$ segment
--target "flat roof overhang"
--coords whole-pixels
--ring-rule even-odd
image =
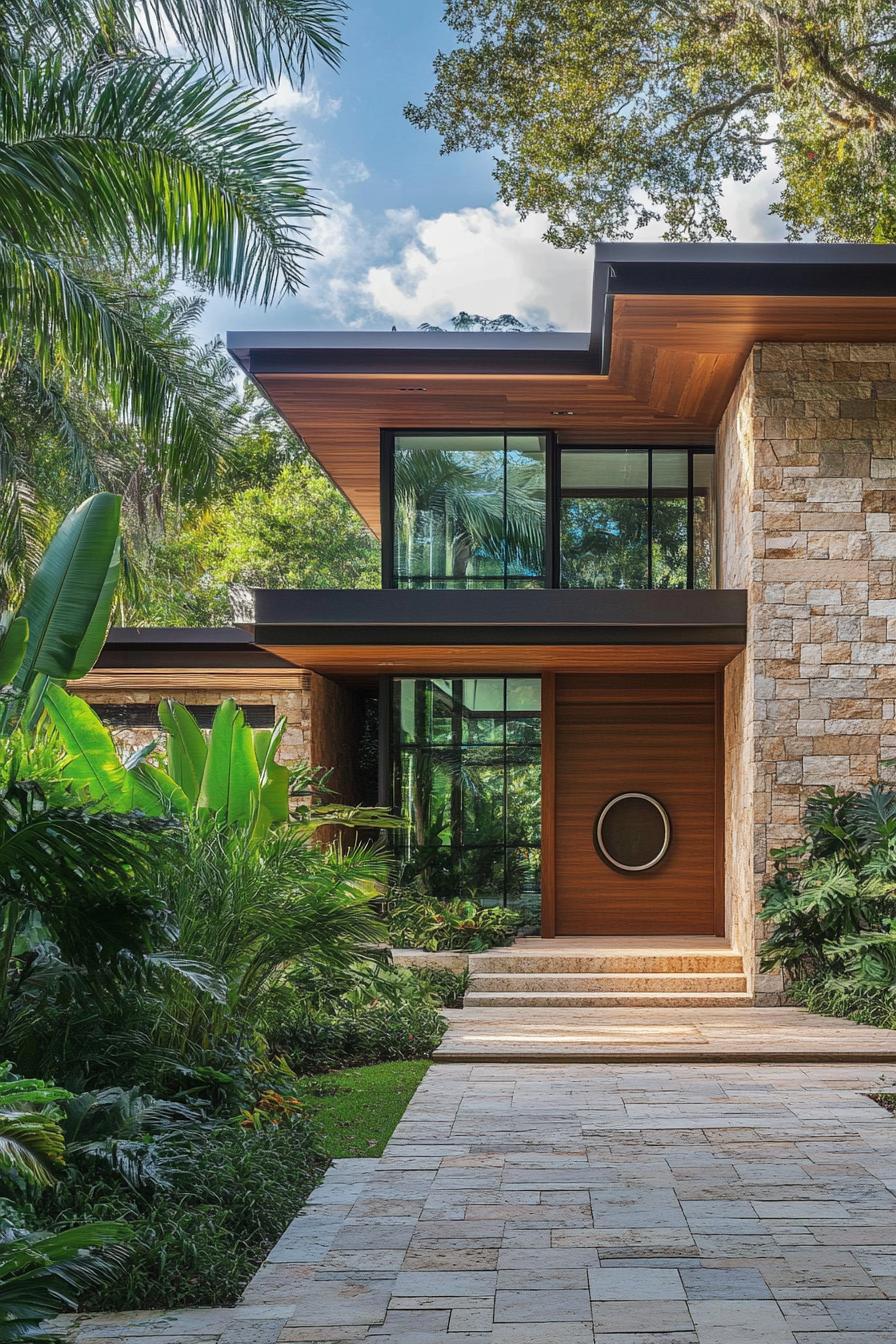
[[[826,341],[878,342],[896,340],[896,247],[843,244],[620,244],[597,245],[589,333],[231,332],[226,340],[231,354],[307,445],[314,456],[376,534],[380,532],[380,434],[383,429],[555,430],[560,443],[710,443],[750,350],[756,342]]]
[[[254,642],[281,660],[332,676],[411,674],[539,673],[545,671],[582,672],[644,670],[660,672],[715,671],[740,653],[746,642],[746,593],[738,590],[535,590],[336,591],[254,590],[251,630]]]

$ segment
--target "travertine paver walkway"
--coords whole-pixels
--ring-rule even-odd
[[[450,1027],[435,1055],[442,1061],[601,1062],[763,1061],[828,1062],[841,1060],[896,1063],[896,1032],[841,1019],[811,1014],[800,1008],[702,1007],[688,1008],[508,1008],[476,1007],[443,1011]]]
[[[423,1082],[382,1159],[337,1163],[248,1289],[243,1307],[231,1312],[155,1313],[128,1319],[92,1318],[78,1339],[201,1344],[263,1344],[360,1340],[399,1344],[595,1344],[896,1344],[896,1120],[862,1094],[885,1085],[896,1088],[896,1071],[868,1065],[526,1064],[435,1065]]]

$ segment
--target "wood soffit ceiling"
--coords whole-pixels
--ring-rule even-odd
[[[617,294],[613,300],[611,353],[608,373],[536,374],[297,372],[255,373],[256,382],[375,533],[379,534],[379,458],[381,429],[453,428],[555,430],[561,443],[710,443],[750,351],[756,342],[823,341],[879,342],[896,339],[896,296]],[[574,412],[571,416],[554,416],[557,410]]]

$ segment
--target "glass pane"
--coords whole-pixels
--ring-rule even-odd
[[[538,850],[540,842],[540,681],[536,678],[404,678],[396,681],[394,695],[396,731],[395,803],[411,823],[409,830],[396,836],[396,845],[406,865],[405,877],[436,899],[468,894],[482,903],[517,904],[531,913],[538,906]]]
[[[504,587],[511,575],[531,586],[543,584],[545,533],[545,436],[507,436],[496,434],[401,435],[394,439],[394,578],[398,587],[427,588]]]
[[[543,579],[545,544],[546,482],[545,471],[545,440],[539,436],[507,436],[507,502],[506,571],[509,576],[537,576]]]
[[[470,743],[503,743],[504,726],[504,685],[502,679],[488,678],[467,679],[463,683],[463,741]]]
[[[693,458],[694,514],[693,525],[694,547],[694,588],[711,588],[715,586],[714,495],[714,456],[710,453],[694,453]]]
[[[561,586],[566,587],[597,588],[645,588],[648,582],[648,454],[643,449],[626,450],[590,450],[583,452],[565,451],[561,453],[561,515],[560,522]]]
[[[653,516],[652,527],[652,587],[657,588],[685,588],[687,583],[688,509],[688,453],[685,451],[658,449],[653,451],[652,472]]]

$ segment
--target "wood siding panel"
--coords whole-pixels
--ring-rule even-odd
[[[718,836],[717,708],[714,677],[694,677],[685,682],[663,677],[634,679],[568,678],[557,678],[556,725],[555,868],[556,935],[683,935],[719,933],[717,906],[720,855]],[[593,845],[593,826],[600,809],[612,796],[632,789],[655,795],[669,811],[673,838],[666,859],[653,872],[632,875],[616,872],[600,858]]]
[[[723,667],[742,651],[742,645],[702,644],[680,645],[426,645],[360,644],[354,645],[266,644],[262,646],[286,662],[330,676],[385,675],[467,675],[488,672],[498,675],[524,675],[550,671],[570,673],[646,671],[657,673],[707,673]]]

